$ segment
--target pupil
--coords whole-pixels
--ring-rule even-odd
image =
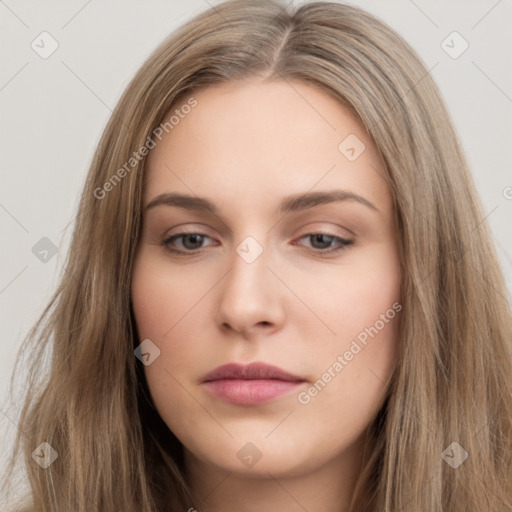
[[[331,238],[333,238],[329,235],[319,234],[314,236],[314,240],[320,240],[320,244],[321,243],[323,238],[327,239],[328,240],[324,240],[323,243],[327,244],[328,247]]]
[[[192,234],[191,234],[184,237],[184,241],[191,240],[192,240],[192,245],[199,245],[200,247],[202,240],[202,235]],[[188,246],[186,245],[188,244],[184,243],[185,246]],[[193,247],[191,248],[195,248],[197,247]]]

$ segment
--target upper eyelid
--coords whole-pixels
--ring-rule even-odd
[[[346,239],[359,236],[354,230],[347,227],[338,226],[337,228],[316,227],[314,228],[309,227],[303,229],[308,229],[302,236],[319,233]],[[209,228],[200,223],[195,228],[193,223],[182,223],[186,226],[192,225],[192,228],[177,226],[168,230],[169,231],[175,229],[180,230],[170,235],[163,235],[166,239],[176,235],[185,234],[200,234],[212,238],[216,237],[208,234]],[[327,223],[332,225],[333,221],[325,220],[319,220],[314,223],[321,225]],[[227,234],[229,239],[233,233],[230,230]],[[345,235],[340,231],[343,230],[347,232]]]
[[[189,235],[192,234],[200,235],[211,239],[216,238],[212,236],[199,229],[197,230],[185,230],[187,229],[168,235],[163,236],[164,241],[174,237]],[[329,236],[338,237],[344,239],[350,238],[339,233],[333,233],[328,230],[324,230],[320,228],[318,229],[313,229],[306,232],[299,236],[298,237],[299,239],[309,235],[320,234]]]
[[[290,222],[296,225],[306,223],[323,225],[330,224],[338,227],[330,229],[342,229],[349,236],[357,237],[359,230],[368,225],[366,220],[352,213],[347,214],[322,211],[315,214],[316,219],[312,222],[307,222],[311,217],[304,212],[299,212],[298,218],[292,217]],[[169,229],[188,229],[188,227],[181,228],[181,226],[199,226],[195,229],[211,231],[212,230],[230,239],[234,238],[235,234],[233,228],[221,221],[220,225],[201,215],[195,215],[192,213],[190,219],[186,213],[181,223],[177,220],[181,218],[167,217],[167,214],[160,217],[144,217],[144,226],[151,230],[153,225],[157,226],[161,223],[169,224],[177,221],[180,224]],[[285,215],[279,219],[277,223],[269,224],[270,229],[267,232],[273,229],[281,223],[287,216]],[[347,223],[350,225],[342,225]],[[167,209],[172,211],[172,208]],[[325,228],[318,228],[323,230]]]

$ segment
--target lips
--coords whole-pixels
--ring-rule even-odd
[[[206,374],[202,381],[206,382],[224,379],[252,380],[267,379],[274,379],[291,382],[305,381],[300,377],[289,373],[275,366],[257,362],[245,366],[233,363],[228,364],[221,366]]]
[[[272,365],[256,362],[245,366],[233,363],[221,366],[206,374],[202,379],[202,383],[211,395],[224,401],[239,405],[256,405],[268,402],[295,389],[306,381],[302,377],[292,374]]]

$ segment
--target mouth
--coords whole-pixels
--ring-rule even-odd
[[[202,382],[208,392],[215,397],[227,402],[239,405],[256,405],[268,402],[296,389],[307,380],[303,378],[285,371],[275,366],[256,362],[245,366],[233,363],[218,367],[204,376]]]

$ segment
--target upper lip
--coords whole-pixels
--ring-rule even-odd
[[[235,363],[231,363],[220,366],[209,372],[203,377],[202,382],[206,382],[224,379],[241,379],[246,380],[269,379],[276,379],[286,381],[292,381],[301,382],[305,380],[297,375],[294,375],[278,367],[260,362],[255,362],[247,365],[243,365]]]

